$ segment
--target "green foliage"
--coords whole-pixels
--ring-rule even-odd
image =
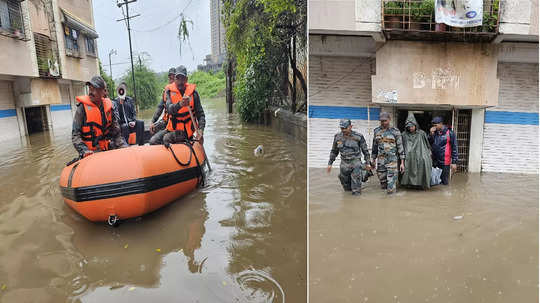
[[[236,62],[236,81],[234,85],[234,93],[236,106],[241,117],[244,121],[258,121],[271,98],[283,98],[286,93],[282,88],[283,78],[288,76],[278,72],[279,68],[289,63],[288,46],[293,36],[298,37],[300,49],[305,48],[305,32],[306,0],[225,0],[223,11],[228,53]]]
[[[196,89],[202,99],[211,98],[223,95],[225,88],[225,75],[223,71],[212,73],[214,72],[195,71],[188,76],[188,82],[192,83],[197,85]],[[168,73],[166,72],[156,74],[159,83],[159,87],[164,88],[168,83]]]
[[[116,93],[115,92],[116,88],[114,80],[108,75],[104,72],[101,61],[98,60],[99,66],[99,73],[101,77],[105,80],[109,94],[108,94],[111,99]]]
[[[135,66],[135,75],[137,98],[138,105],[140,110],[156,107],[161,99],[162,87],[157,74],[142,63],[141,66]],[[126,83],[128,87],[127,95],[132,97],[134,96],[133,91],[132,72],[130,69],[127,74],[121,80]]]
[[[394,15],[399,15],[403,14],[403,3],[401,2],[394,1],[384,2],[384,12],[385,14]]]
[[[223,94],[225,89],[225,75],[223,71],[220,71],[215,73],[209,72],[197,71],[189,75],[188,79],[189,83],[193,83],[197,85],[197,91],[201,98],[211,98],[216,97]]]
[[[484,11],[483,16],[483,22],[482,27],[484,31],[491,32],[495,31],[496,26],[497,26],[499,11],[499,0],[494,0],[492,12],[486,11]]]

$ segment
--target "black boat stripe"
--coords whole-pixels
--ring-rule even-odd
[[[61,187],[62,196],[76,202],[81,202],[104,199],[149,192],[183,182],[201,177],[200,169],[197,166],[172,172],[154,176],[104,184],[89,186],[71,188],[71,187]]]

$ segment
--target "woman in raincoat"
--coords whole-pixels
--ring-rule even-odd
[[[405,125],[405,130],[402,134],[403,142],[406,154],[405,167],[405,171],[401,179],[401,185],[419,187],[426,189],[430,188],[432,165],[431,150],[427,135],[423,130],[419,129],[418,124],[413,113],[409,113]]]

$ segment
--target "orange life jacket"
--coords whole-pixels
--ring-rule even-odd
[[[187,138],[192,138],[195,128],[192,121],[190,116],[188,107],[184,106],[179,109],[176,113],[169,113],[169,120],[167,126],[167,130],[172,131],[178,130],[185,131],[187,135]],[[182,101],[183,97],[182,93],[178,89],[175,83],[171,83],[166,88],[166,93],[170,91],[171,102],[175,104]],[[195,115],[193,94],[197,85],[186,83],[184,95],[190,96],[189,106],[194,116]]]
[[[102,98],[103,106],[103,111],[95,104],[91,101],[90,96],[86,95],[84,96],[77,96],[75,99],[81,103],[85,111],[85,120],[82,125],[82,129],[81,136],[83,141],[90,150],[95,151],[99,148],[102,151],[108,150],[110,141],[106,137],[112,124],[113,109],[111,100],[107,98]],[[105,121],[101,120],[105,117]]]

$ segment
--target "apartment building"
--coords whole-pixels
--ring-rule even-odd
[[[94,75],[98,74],[98,61],[96,40],[98,36],[95,30],[91,0],[0,0],[0,50],[0,93],[0,141],[25,136],[32,133],[54,128],[70,127],[75,109],[75,96],[85,94],[86,89],[84,83]]]
[[[338,118],[351,118],[354,128],[363,133],[371,146],[373,128],[377,126],[380,111],[389,111],[393,116],[393,124],[401,130],[408,112],[413,111],[423,130],[429,130],[431,118],[437,115],[444,118],[446,124],[453,128],[458,137],[459,159],[458,170],[468,172],[491,172],[538,173],[538,0],[483,0],[483,22],[480,27],[456,28],[434,22],[434,1],[328,0],[309,0],[309,21],[310,47],[309,64],[309,124],[309,162],[312,167],[326,167],[333,136],[338,130]]]

